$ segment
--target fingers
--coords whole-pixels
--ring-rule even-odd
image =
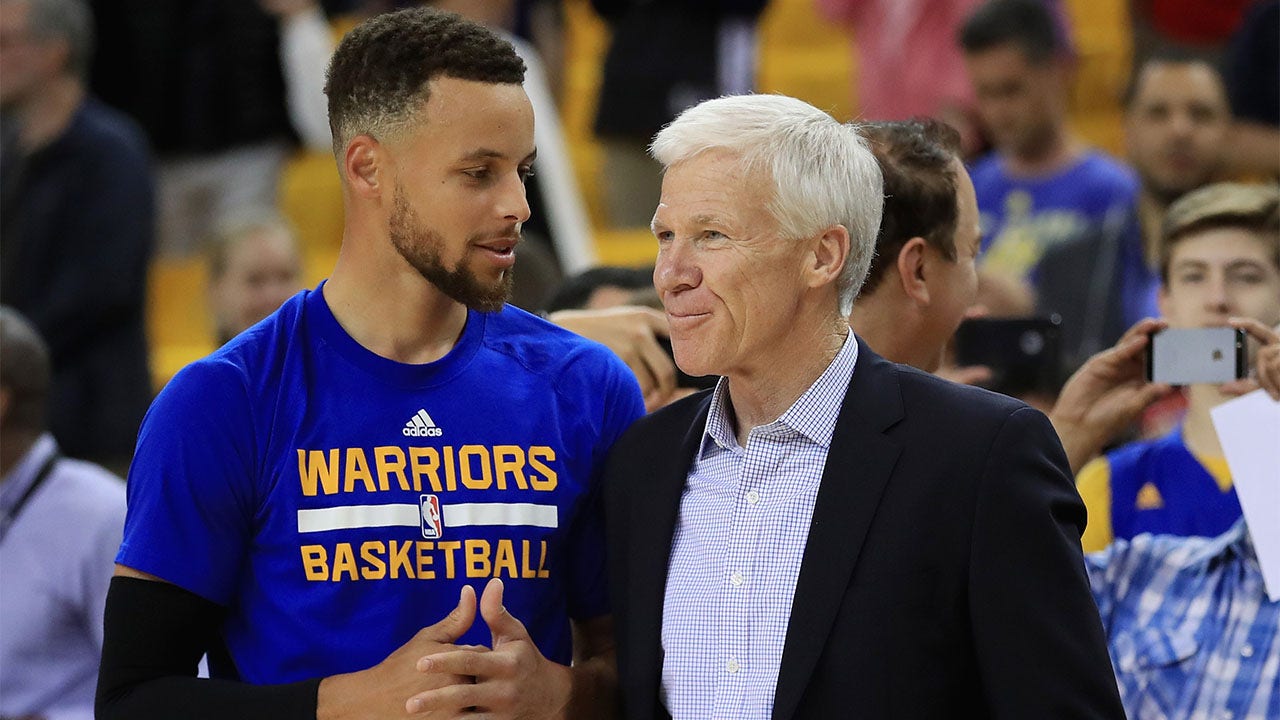
[[[435,624],[420,631],[419,636],[428,640],[439,643],[453,643],[470,629],[475,620],[477,603],[474,589],[468,585],[464,585],[461,590],[458,605],[444,618]]]
[[[676,369],[672,359],[657,342],[655,336],[651,334],[645,334],[639,338],[637,350],[645,372],[653,379],[653,384],[647,388],[646,396],[653,394],[655,398],[664,400],[674,392],[676,385]],[[637,372],[638,378],[641,373]]]
[[[480,602],[480,613],[491,632],[493,638],[492,647],[496,650],[505,642],[516,640],[529,640],[529,635],[523,624],[506,610],[503,604],[504,585],[500,578],[492,578],[486,586]]]
[[[1251,318],[1235,317],[1229,319],[1229,324],[1233,327],[1244,330],[1249,335],[1265,346],[1280,343],[1280,334],[1263,323]]]
[[[1255,378],[1260,386],[1276,401],[1280,401],[1280,344],[1272,344],[1261,349],[1258,354],[1255,366]]]
[[[456,714],[466,713],[468,718],[473,717],[468,710],[478,707],[489,707],[492,702],[493,688],[487,688],[474,684],[455,684],[420,693],[409,698],[404,705],[406,710],[410,715],[441,710],[448,718]]]
[[[1256,380],[1251,378],[1235,380],[1218,385],[1218,392],[1224,396],[1235,397],[1250,393],[1260,388],[1261,384]]]

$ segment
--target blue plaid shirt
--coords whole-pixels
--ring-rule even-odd
[[[675,720],[766,720],[770,719],[786,632],[815,502],[836,420],[856,364],[858,344],[851,331],[840,351],[817,381],[776,421],[750,430],[745,447],[739,446],[733,427],[728,384],[723,378],[714,390],[701,448],[694,461],[681,500],[669,564],[661,632],[663,658],[661,699]]]
[[[1225,533],[1211,539],[1142,534],[1129,541],[1119,540],[1106,550],[1087,557],[1091,584],[1109,640],[1109,650],[1129,720],[1186,719],[1273,720],[1280,717],[1280,604],[1267,599],[1255,551],[1242,520]]]

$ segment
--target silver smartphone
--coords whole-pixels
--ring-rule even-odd
[[[1149,380],[1170,385],[1183,385],[1207,383],[1218,384],[1245,377],[1247,373],[1247,354],[1244,330],[1228,327],[1168,329],[1152,334],[1147,357],[1147,375]]]

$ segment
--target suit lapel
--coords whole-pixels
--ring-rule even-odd
[[[657,690],[661,683],[661,625],[670,552],[682,494],[693,459],[701,444],[712,393],[708,392],[702,402],[696,405],[692,420],[685,422],[671,422],[670,426],[677,429],[673,436],[654,447],[679,447],[675,452],[655,451],[651,476],[640,478],[641,482],[628,494],[632,501],[630,525],[636,530],[633,612],[637,620],[631,625],[639,633],[632,639],[636,652],[634,668],[645,675],[636,686],[655,689],[653,697],[645,699],[654,703],[652,710],[644,709],[637,717],[670,717],[659,707]]]
[[[902,447],[886,438],[882,432],[903,417],[902,402],[894,365],[876,355],[859,338],[859,354],[856,367],[838,417],[816,501],[793,602],[775,695],[772,720],[791,720],[819,658],[844,597],[870,524]]]

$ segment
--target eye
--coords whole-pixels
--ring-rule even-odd
[[[713,240],[717,240],[724,239],[727,237],[722,233],[715,230],[705,230],[702,235],[704,239]]]
[[[486,166],[481,168],[472,168],[461,171],[466,175],[472,179],[478,181],[487,181],[490,177],[490,170]]]
[[[655,236],[660,243],[669,243],[674,237],[674,232],[667,230],[663,230],[655,232]]]
[[[529,179],[535,176],[532,166],[525,166],[518,168],[518,174],[522,183],[527,183]]]

